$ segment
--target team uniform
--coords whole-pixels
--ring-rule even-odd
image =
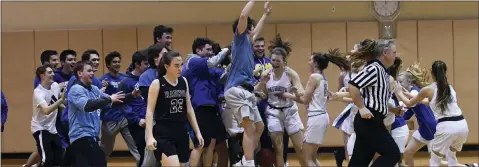
[[[329,125],[329,116],[327,112],[328,88],[328,82],[323,74],[312,74],[315,75],[322,75],[319,85],[316,89],[313,94],[312,99],[308,107],[308,117],[306,130],[304,140],[304,142],[312,144],[316,144],[318,145],[323,144],[324,137]]]
[[[31,131],[36,142],[38,152],[41,156],[41,166],[57,166],[61,164],[63,158],[64,150],[62,146],[61,140],[56,128],[56,123],[58,112],[58,108],[51,112],[50,114],[46,115],[41,111],[40,106],[42,104],[52,105],[59,99],[60,89],[59,85],[55,81],[48,90],[41,85],[39,85],[35,88],[33,96],[33,112],[31,122]]]
[[[128,122],[121,110],[120,105],[115,107],[103,107],[99,118],[102,120],[101,129],[101,139],[102,147],[107,157],[110,155],[113,150],[114,145],[117,134],[120,133],[125,141],[130,152],[139,163],[140,159],[140,154],[139,154],[134,140],[128,128]],[[108,85],[105,90],[105,94],[111,95],[116,93],[120,91],[120,83],[125,77],[125,75],[120,73],[116,76],[112,76],[112,75],[108,73],[104,75],[98,80],[102,81],[106,79],[108,83]],[[129,93],[128,91],[123,93]]]
[[[358,108],[353,104],[355,103],[351,103],[346,106],[346,107],[337,117],[333,122],[333,127],[340,129],[344,132],[348,134],[349,136],[346,146],[346,150],[350,160],[352,155],[356,138],[356,135],[354,129],[354,120],[358,111]],[[345,76],[343,80],[345,86],[349,85],[349,83],[350,79],[356,77],[357,73],[348,72]]]
[[[270,75],[270,80],[266,83],[266,87],[268,96],[267,102],[268,106],[266,109],[267,126],[270,133],[280,132],[287,131],[288,135],[292,135],[298,132],[303,129],[303,127],[298,111],[298,107],[294,101],[290,99],[281,98],[276,95],[284,92],[291,92],[291,81],[286,72],[287,68],[281,75],[279,80],[275,80],[274,73],[272,69],[269,75]]]
[[[354,106],[354,103],[351,103],[346,106],[346,107],[336,118],[333,122],[332,126],[338,129],[340,129],[345,133],[349,135],[351,135],[353,132],[354,134],[353,119],[355,115],[355,114],[352,113],[352,110]],[[344,74],[343,83],[344,87],[348,87],[349,84],[348,83],[353,76],[352,72],[349,71]]]
[[[435,154],[441,157],[445,156],[451,151],[454,153],[462,150],[462,145],[466,142],[468,135],[469,130],[467,123],[462,114],[462,110],[458,107],[456,93],[452,86],[449,85],[451,93],[452,102],[447,105],[446,111],[441,112],[437,105],[437,86],[435,82],[431,85],[434,90],[434,94],[429,104],[431,108],[434,112],[435,117],[438,121],[434,138],[431,143],[432,151]],[[431,159],[430,166],[440,166],[440,159]],[[458,165],[456,164],[451,164],[451,162],[447,165]]]
[[[405,148],[408,140],[409,133],[409,129],[407,125],[403,116],[394,116],[394,120],[392,124],[391,125],[391,135],[398,146],[400,153],[404,153]],[[398,99],[393,95],[391,99],[390,98],[390,103],[394,105],[394,106],[398,106],[400,105]]]
[[[418,125],[419,125],[418,130],[415,131],[412,136],[413,138],[422,143],[428,145],[433,138],[436,131],[437,121],[435,118],[434,114],[430,107],[424,104],[419,103],[414,106],[410,108],[405,112],[403,116],[405,120],[409,120],[414,114],[416,118]],[[413,87],[410,92],[413,95],[417,95],[419,92],[421,90],[417,87]]]
[[[160,84],[160,88],[155,109],[155,117],[156,123],[153,128],[153,133],[154,137],[157,142],[157,148],[154,152],[156,159],[160,160],[163,153],[167,156],[178,155],[179,161],[180,163],[184,163],[188,162],[190,154],[189,145],[189,137],[185,125],[187,121],[187,105],[186,101],[187,89],[186,79],[179,77],[176,85],[172,85],[163,77],[159,77]]]

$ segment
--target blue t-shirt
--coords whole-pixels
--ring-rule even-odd
[[[249,32],[245,30],[241,35],[236,31],[233,39],[232,50],[232,59],[229,76],[228,76],[225,87],[225,91],[232,87],[239,86],[243,84],[247,83],[253,86],[255,81],[253,73],[254,67],[254,62],[252,46],[248,36]]]
[[[139,83],[138,81],[140,87],[144,86],[149,87],[153,81],[154,80],[158,78],[157,75],[157,70],[154,68],[150,68],[145,71],[145,72],[141,74],[139,81]]]

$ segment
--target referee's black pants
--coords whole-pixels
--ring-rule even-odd
[[[363,119],[358,112],[354,120],[354,127],[356,135],[356,139],[352,156],[348,166],[351,167],[368,167],[373,158],[376,152],[381,155],[372,163],[371,167],[393,167],[399,162],[400,158],[400,152],[398,147],[394,140],[386,128],[383,122],[384,116],[378,112],[373,111],[370,109],[374,116],[373,118],[369,119]]]

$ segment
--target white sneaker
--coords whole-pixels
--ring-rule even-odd
[[[33,164],[35,165],[31,165],[30,167],[38,167],[38,164]],[[21,166],[23,167],[27,167],[27,165],[25,164],[23,165]]]
[[[286,162],[284,166],[287,167],[289,166],[289,162]]]
[[[242,166],[247,167],[255,167],[255,165],[254,160],[249,160],[251,161],[246,161],[242,162]]]
[[[234,164],[233,163],[233,167],[241,167],[242,165],[242,161],[240,161]]]
[[[245,156],[243,156],[242,160],[239,162],[241,162],[241,166],[246,167],[255,167],[255,165],[254,160],[247,161],[245,158]]]
[[[447,166],[448,164],[448,162],[444,160],[441,160],[440,164],[443,165]]]

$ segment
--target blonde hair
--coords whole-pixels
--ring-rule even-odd
[[[394,92],[395,88],[395,82],[396,84],[394,77],[390,76],[389,76],[390,87],[390,91],[393,92]]]
[[[411,77],[413,84],[414,84],[420,88],[422,88],[430,84],[429,81],[429,76],[426,69],[420,67],[420,63],[418,62],[416,62],[414,63],[405,70],[410,74],[411,74],[412,78]]]

